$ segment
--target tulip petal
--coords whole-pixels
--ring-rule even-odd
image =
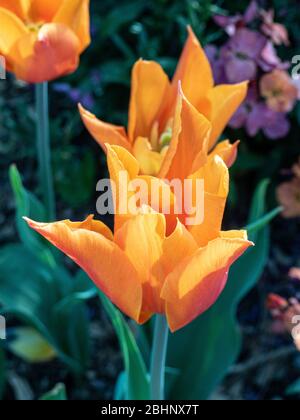
[[[143,206],[149,206],[156,212],[166,213],[167,229],[168,234],[172,232],[176,226],[177,219],[176,212],[176,203],[174,195],[169,185],[162,180],[158,178],[150,176],[139,176],[139,164],[135,158],[127,151],[121,147],[107,145],[108,154],[107,155],[108,166],[115,193],[115,231],[119,230],[123,225],[127,221],[138,214]]]
[[[233,85],[221,85],[217,86],[210,91],[208,95],[212,103],[212,110],[213,110],[211,122],[212,122],[212,131],[209,146],[210,151],[214,146],[221,134],[231,118],[242,103],[246,97],[248,86],[248,82],[244,82],[239,84]]]
[[[162,164],[165,157],[160,153],[152,150],[151,144],[149,142],[147,138],[142,137],[138,137],[135,141],[133,147],[133,153],[140,165],[141,173],[145,175],[153,175],[153,176],[157,175],[160,170]]]
[[[210,159],[217,155],[220,156],[227,166],[229,168],[235,163],[237,156],[238,152],[238,148],[240,141],[238,141],[233,144],[231,144],[227,139],[226,141],[220,142],[214,149],[210,155]]]
[[[100,222],[94,221],[89,218],[84,223],[73,223],[69,221],[63,221],[49,224],[39,223],[26,219],[30,227],[34,229],[78,264],[89,276],[100,289],[126,314],[137,321],[139,320],[142,302],[142,290],[139,278],[137,272],[123,251],[113,242],[107,237],[111,237],[107,227]]]
[[[192,255],[197,249],[197,245],[192,236],[179,221],[172,235],[166,238],[166,225],[165,218],[162,214],[156,213],[150,210],[150,213],[138,215],[126,223],[115,235],[115,241],[126,254],[138,272],[143,284],[143,305],[142,312],[149,313],[160,313],[164,312],[164,302],[160,297],[161,289],[167,275],[174,270],[175,265],[182,261],[186,257]]]
[[[83,122],[85,126],[91,135],[98,143],[103,149],[106,152],[105,144],[116,145],[121,146],[129,150],[130,150],[130,145],[127,139],[125,128],[120,126],[116,126],[111,124],[106,123],[100,120],[93,114],[86,110],[83,106],[79,104],[79,111]]]
[[[0,31],[0,52],[6,56],[10,61],[11,57],[11,50],[12,48],[18,40],[25,36],[25,37],[30,33],[24,24],[15,14],[8,10],[4,8],[0,7],[0,20],[1,24]]]
[[[52,80],[67,74],[71,73],[77,69],[79,60],[79,44],[77,36],[67,27],[63,25],[50,23],[42,26],[38,33],[31,32],[19,39],[12,49],[10,54],[13,58],[13,70],[17,77],[29,83],[39,83]]]
[[[209,160],[206,165],[189,178],[194,183],[200,179],[204,179],[204,218],[203,223],[189,226],[188,229],[194,237],[200,247],[206,246],[208,242],[218,237],[220,232],[229,189],[229,174],[227,166],[219,156],[216,156]],[[193,197],[193,205],[196,205],[196,197]],[[196,187],[193,187],[192,193],[195,195]]]
[[[162,178],[175,179],[179,179],[183,180],[206,163],[208,150],[208,144],[211,128],[210,122],[191,105],[184,95],[181,89],[180,90],[174,120],[173,134],[169,149],[164,160],[159,176]]]
[[[90,34],[89,6],[89,0],[61,0],[61,5],[53,19],[53,23],[59,23],[64,24],[72,29],[77,36],[80,41],[80,53],[87,48],[91,41]]]
[[[160,291],[165,278],[165,274],[164,266],[159,262],[163,253],[163,244],[165,237],[166,226],[163,214],[154,213],[150,214],[142,214],[130,219],[124,226],[115,233],[115,241],[126,254],[133,265],[136,269],[142,282],[143,290],[143,303],[142,312],[162,313],[164,308],[163,302],[160,298]]]
[[[20,19],[25,20],[27,15],[28,9],[29,11],[30,0],[0,0],[0,8],[8,9],[10,11],[14,14],[18,16]],[[1,22],[1,27],[2,25],[2,20]]]
[[[61,0],[30,0],[29,16],[33,22],[51,22],[58,10],[62,2]],[[59,22],[62,23],[64,22]]]
[[[162,105],[168,95],[169,88],[170,84],[167,76],[160,65],[156,62],[139,60],[134,66],[132,72],[132,78],[131,93],[129,113],[129,126],[128,130],[131,143],[138,137],[145,137],[149,139],[152,127],[155,122]]]
[[[170,328],[173,332],[183,327],[212,306],[218,298],[226,284],[230,267],[246,250],[246,249],[254,244],[245,239],[241,239],[239,234],[237,238],[219,238],[211,242],[204,248],[198,250],[176,267],[174,271],[168,276],[162,291],[161,297],[166,300],[166,314]]]
[[[126,221],[137,214],[137,208],[130,206],[130,212],[129,209],[129,201],[134,194],[130,188],[130,181],[138,176],[139,170],[139,165],[137,161],[127,150],[117,146],[111,146],[106,143],[107,153],[107,162],[114,193],[115,194],[114,201],[114,205],[115,217],[114,221],[115,225],[115,232],[119,230]]]
[[[207,57],[198,40],[190,27],[188,29],[188,38],[179,61],[172,83],[173,92],[173,96],[175,99],[177,95],[178,83],[181,81],[183,91],[188,100],[198,109],[202,108],[201,112],[208,117],[210,112],[208,109],[205,113],[206,107],[209,107],[209,102],[205,99],[209,91],[214,85],[213,77],[211,67]]]

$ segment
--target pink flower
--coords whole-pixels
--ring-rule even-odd
[[[293,81],[287,72],[279,69],[275,69],[274,71],[270,73],[263,76],[260,82],[260,90],[261,94],[266,100],[266,102],[269,108],[276,112],[282,112],[287,113],[291,111],[294,107],[295,103],[298,98],[298,90]]]

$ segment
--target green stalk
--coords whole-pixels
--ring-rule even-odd
[[[48,88],[48,82],[43,82],[45,83],[36,84],[36,103],[37,147],[38,153],[39,175],[40,189],[43,197],[43,201],[47,214],[48,221],[55,220],[55,202],[53,180],[51,165],[51,153],[50,142],[49,121]]]
[[[154,338],[152,351],[151,370],[151,400],[164,400],[165,398],[164,392],[165,384],[165,368],[167,351],[168,335],[168,325],[165,316],[157,315],[155,323]]]

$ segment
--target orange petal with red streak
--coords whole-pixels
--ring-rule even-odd
[[[90,216],[85,222],[73,223],[69,221],[64,221],[53,223],[39,223],[26,219],[30,227],[34,229],[78,264],[88,275],[93,280],[97,287],[105,293],[112,301],[117,306],[126,314],[137,321],[139,321],[142,302],[142,290],[138,274],[126,255],[115,243],[110,240],[112,235],[108,228],[100,222],[92,220]]]
[[[229,270],[231,265],[253,244],[247,240],[245,234],[242,240],[239,234],[237,238],[219,238],[209,243],[207,247],[198,250],[175,268],[175,269],[168,277],[162,291],[161,297],[166,300],[166,314],[170,328],[173,332],[183,327],[207,310],[215,303],[226,285]]]

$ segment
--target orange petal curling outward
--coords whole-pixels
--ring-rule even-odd
[[[129,150],[130,150],[131,146],[127,139],[125,128],[120,126],[113,125],[99,120],[96,116],[85,109],[79,103],[79,111],[84,124],[91,135],[99,144],[103,149],[106,152],[105,144],[116,145],[121,146]]]
[[[79,60],[79,42],[77,36],[67,26],[60,24],[54,24],[50,23],[42,26],[38,33],[32,32],[22,38],[15,44],[10,53],[13,58],[13,70],[17,77],[30,83],[40,83],[44,81],[49,81],[61,76],[68,74],[76,70]]]
[[[30,227],[34,229],[78,264],[89,276],[100,289],[125,313],[138,322],[139,320],[142,302],[142,290],[140,281],[137,272],[123,251],[111,240],[112,234],[104,224],[89,217],[87,220],[81,223],[73,223],[69,221],[63,221],[49,224],[39,223],[26,219]]]
[[[238,148],[240,141],[236,141],[233,145],[227,140],[222,142],[221,142],[215,147],[213,151],[210,155],[210,159],[217,155],[220,156],[227,166],[229,168],[235,163],[237,156],[238,152]]]
[[[238,235],[235,239],[230,234],[228,239],[225,232],[222,238],[219,238],[209,243],[207,247],[198,250],[191,256],[187,258],[180,264],[175,269],[168,277],[162,291],[161,297],[166,300],[166,313],[169,325],[172,331],[176,331],[189,323],[194,319],[213,305],[225,287],[228,276],[230,266],[253,244],[247,240],[246,231],[242,235]]]
[[[148,138],[150,134],[152,126],[155,122],[164,100],[168,97],[168,93],[170,84],[167,76],[160,65],[156,62],[139,60],[134,66],[132,72],[132,79],[129,118],[128,134],[131,142],[135,141],[136,137],[144,137]]]
[[[228,122],[233,115],[244,100],[246,96],[248,87],[248,82],[244,82],[236,85],[221,85],[217,86],[210,91],[208,95],[211,101],[212,105],[212,116],[211,120],[212,124],[212,131],[209,144],[209,151],[213,148]]]

